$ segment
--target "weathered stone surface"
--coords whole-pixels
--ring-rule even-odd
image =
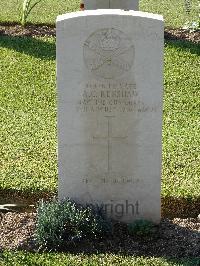
[[[116,10],[96,10],[92,11],[78,12],[59,16],[57,20],[57,76],[58,98],[58,153],[59,175],[59,199],[69,197],[82,203],[103,206],[108,216],[117,220],[129,222],[141,218],[159,222],[160,216],[161,147],[162,109],[163,71],[163,22],[161,16],[140,12]]]

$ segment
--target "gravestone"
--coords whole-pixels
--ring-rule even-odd
[[[84,0],[84,6],[85,10],[105,9],[116,9],[133,10],[138,10],[139,8],[139,0]]]
[[[102,207],[108,216],[120,221],[129,222],[142,218],[158,223],[160,219],[161,152],[162,104],[163,76],[163,21],[162,16],[137,11],[127,11],[115,9],[111,10],[95,10],[81,11],[58,16],[57,21],[57,76],[58,98],[58,154],[59,176],[59,199],[70,198],[80,203]]]

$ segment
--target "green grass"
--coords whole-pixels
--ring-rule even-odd
[[[0,265],[3,266],[58,266],[56,265],[63,266],[99,266],[104,265],[109,266],[113,265],[120,266],[177,266],[198,266],[199,260],[197,259],[189,259],[173,260],[161,258],[153,258],[155,257],[150,258],[140,257],[126,256],[110,254],[105,254],[93,255],[89,256],[82,254],[76,255],[60,253],[45,253],[37,254],[39,253],[17,252],[4,252],[2,256],[2,260],[0,259]]]
[[[29,18],[29,21],[33,23],[47,23],[54,24],[56,19],[57,15],[75,11],[79,9],[80,4],[80,0],[42,0],[32,11]],[[0,10],[4,11],[0,13],[0,21],[19,21],[20,10],[19,9],[21,6],[22,0],[1,0],[0,6]]]
[[[56,100],[55,63],[55,38],[24,38],[0,37],[0,53],[3,60],[0,75],[0,126],[1,130],[0,141],[0,190],[10,189],[24,191],[44,191],[55,192],[57,188],[57,158],[56,151],[57,147],[56,130]],[[165,70],[163,146],[162,196],[189,197],[198,197],[200,193],[198,189],[200,172],[198,151],[200,144],[198,133],[199,89],[199,45],[177,42],[168,42],[165,46]]]
[[[140,10],[154,13],[158,13],[164,15],[165,21],[166,26],[182,27],[188,18],[186,15],[184,4],[184,0],[140,0]],[[28,20],[33,23],[47,23],[54,24],[57,15],[78,10],[80,4],[80,0],[44,0],[38,4],[31,14]],[[22,0],[1,0],[0,5],[0,22],[4,22],[19,21],[19,16],[20,12],[19,8]],[[188,19],[192,21],[198,18],[197,12],[191,12],[191,14]],[[198,0],[193,0],[193,7],[197,6]]]
[[[186,14],[185,9],[184,0],[140,0],[140,10],[143,11],[154,13],[162,14],[164,18],[165,24],[165,26],[178,27],[183,27],[183,26],[187,20],[192,21],[196,21],[198,18],[198,13],[196,10],[196,6],[198,6],[199,0],[191,0],[192,2],[192,9],[190,14],[188,15]]]
[[[198,188],[200,184],[199,175],[200,177],[200,156],[199,152],[200,143],[198,135],[199,133],[199,121],[200,99],[200,93],[199,86],[200,80],[199,75],[200,69],[199,60],[200,50],[198,45],[192,45],[182,42],[169,42],[165,48],[165,70],[164,93],[164,113],[163,136],[163,175],[162,192],[163,196],[178,196],[183,197],[187,196],[191,197],[200,195]]]
[[[33,190],[37,189],[44,190],[54,190],[56,187],[57,164],[56,166],[56,106],[55,83],[55,39],[44,39],[18,38],[2,37],[0,41],[1,47],[1,55],[3,59],[1,70],[0,93],[0,120],[1,125],[0,148],[1,180],[0,184],[1,188],[12,188],[20,190]]]

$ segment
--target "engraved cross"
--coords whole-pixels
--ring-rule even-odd
[[[112,155],[112,148],[113,140],[122,140],[127,138],[127,136],[112,136],[112,119],[116,116],[105,116],[105,117],[107,120],[107,135],[102,137],[100,136],[93,136],[93,139],[103,139],[107,141],[107,170],[109,173],[112,169],[111,161]]]

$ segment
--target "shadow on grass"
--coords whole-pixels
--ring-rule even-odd
[[[3,47],[7,48],[11,50],[14,50],[21,53],[24,53],[31,56],[42,59],[51,60],[55,60],[56,56],[56,49],[55,42],[48,42],[50,41],[43,39],[45,38],[22,37],[1,36],[0,37],[0,46]]]
[[[200,55],[200,44],[194,43],[190,41],[182,40],[171,40],[167,39],[166,41],[165,39],[165,46],[172,47],[170,48],[175,48],[179,50],[186,51],[186,50],[190,52],[191,54],[195,54]]]
[[[50,200],[56,196],[58,194],[55,192],[51,192],[43,190],[44,191],[21,191],[13,189],[0,189],[0,205],[5,204],[17,204],[32,205],[36,205],[39,200],[42,199],[46,200]]]
[[[0,46],[3,47],[22,53],[24,53],[34,57],[44,59],[55,60],[56,56],[56,47],[55,42],[49,42],[43,38],[37,38],[29,36],[18,37],[18,36],[12,37],[14,36],[6,36],[2,35],[0,39]],[[165,40],[165,45],[170,47],[174,47],[174,48],[183,50],[188,50],[190,53],[200,55],[200,45],[196,43],[190,42],[192,41],[174,40],[170,40],[170,38],[167,38],[166,42]]]
[[[181,197],[175,197],[170,196],[166,197],[162,197],[161,199],[162,211],[162,217],[166,217],[172,219],[177,217],[181,218],[185,218],[189,217],[196,218],[200,213],[200,197],[189,197],[185,198]],[[21,191],[13,189],[0,189],[0,205],[3,204],[14,203],[21,204],[34,205],[41,199],[47,200],[51,200],[52,198],[57,196],[57,192],[51,192],[43,190],[41,191]]]

